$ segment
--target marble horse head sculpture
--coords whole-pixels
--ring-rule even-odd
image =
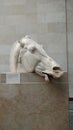
[[[14,73],[15,72],[24,72],[22,73],[34,72],[45,78],[45,80],[49,81],[49,76],[52,76],[54,78],[60,78],[63,74],[63,72],[60,66],[60,65],[57,64],[56,61],[55,61],[50,57],[48,56],[46,52],[43,48],[42,45],[39,44],[33,40],[32,40],[30,36],[24,36],[24,37],[14,43],[12,49],[11,47],[10,60],[10,71]]]

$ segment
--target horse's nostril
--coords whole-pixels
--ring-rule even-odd
[[[56,66],[52,68],[54,69],[52,70],[56,71],[57,70],[61,70],[61,68]]]

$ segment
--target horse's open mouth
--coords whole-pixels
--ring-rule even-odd
[[[61,77],[64,73],[61,69],[62,68],[56,66],[54,67],[53,67],[52,71],[45,70],[47,71],[42,71],[43,74],[47,74],[47,75],[52,77],[56,79]]]

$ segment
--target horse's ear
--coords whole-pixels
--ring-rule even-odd
[[[30,35],[26,35],[25,38],[27,38],[31,39],[31,36]]]

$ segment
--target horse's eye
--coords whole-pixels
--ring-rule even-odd
[[[21,43],[20,46],[22,48],[24,48],[24,44]]]

